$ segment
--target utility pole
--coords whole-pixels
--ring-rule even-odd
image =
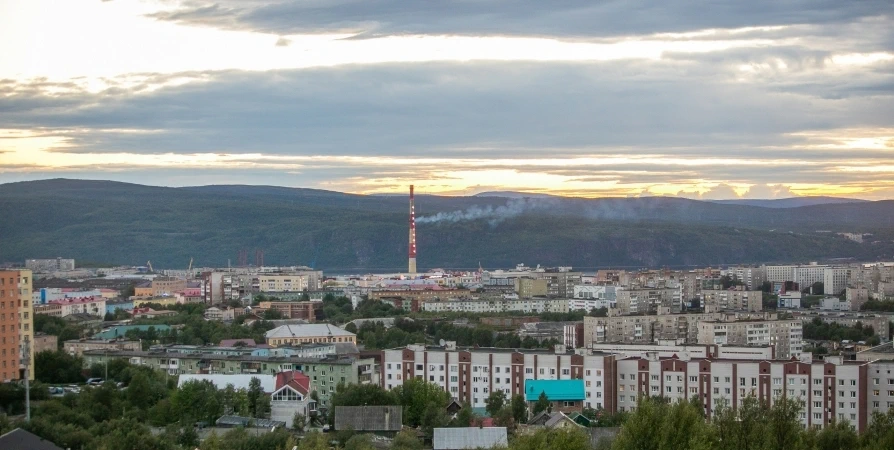
[[[29,380],[30,352],[30,341],[26,335],[23,343],[22,350],[22,362],[25,368],[24,372],[25,390],[25,396],[26,422],[29,422],[31,417],[30,404],[30,384]]]

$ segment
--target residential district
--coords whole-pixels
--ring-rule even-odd
[[[0,449],[24,442],[32,448],[225,448],[243,439],[260,448],[488,448],[493,447],[538,448],[552,431],[582,437],[582,448],[630,448],[639,409],[694,408],[703,427],[721,427],[726,414],[743,424],[745,410],[792,407],[788,417],[808,444],[833,432],[877,443],[894,422],[894,350],[891,339],[894,310],[894,263],[799,264],[690,269],[576,271],[570,267],[528,267],[467,271],[437,270],[389,274],[337,275],[306,267],[249,265],[158,270],[152,267],[78,267],[73,259],[58,258],[5,265],[0,274],[0,376],[3,380],[1,431]]]

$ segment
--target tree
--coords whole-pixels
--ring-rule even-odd
[[[485,400],[485,409],[491,417],[496,417],[497,413],[503,408],[506,403],[506,395],[504,391],[500,390],[493,390]]]
[[[299,450],[329,450],[330,446],[327,437],[323,434],[317,431],[312,431],[305,435],[298,447]]]
[[[274,309],[269,309],[263,312],[262,318],[265,320],[280,320],[284,318],[283,314],[279,311]]]
[[[375,448],[372,444],[372,437],[368,434],[358,434],[353,436],[346,441],[344,446],[344,450],[374,450]]]
[[[404,406],[403,420],[405,424],[415,428],[423,425],[423,418],[429,421],[429,425],[435,422],[440,422],[442,418],[436,418],[430,410],[440,410],[443,414],[450,400],[449,394],[436,384],[427,382],[423,380],[414,378],[406,381],[393,390],[399,403]]]
[[[543,411],[551,412],[551,404],[548,399],[544,390],[539,396],[537,401],[535,403],[533,409],[533,413],[534,415],[538,414]]]
[[[828,450],[851,449],[857,448],[858,440],[857,434],[853,427],[846,421],[837,422],[836,421],[822,429],[817,436],[817,450]]]
[[[148,406],[152,399],[151,397],[149,381],[148,377],[143,372],[139,372],[131,378],[130,383],[126,392],[126,397],[128,401],[133,408],[144,409]]]
[[[800,414],[804,406],[803,402],[799,400],[786,397],[782,397],[775,400],[769,412],[768,428],[772,437],[776,442],[772,445],[776,448],[796,448],[800,443],[800,437],[802,429],[800,422]]]
[[[522,424],[526,423],[528,419],[527,414],[527,406],[523,396],[521,395],[514,395],[511,399],[511,405],[512,415],[516,423]]]
[[[469,427],[476,418],[475,414],[471,407],[469,402],[463,404],[460,410],[456,415],[451,422],[450,427]]]
[[[591,450],[590,441],[587,433],[581,429],[576,427],[568,427],[564,428],[548,429],[542,428],[532,434],[522,434],[515,439],[510,447],[513,450],[540,450],[544,449],[565,450]]]
[[[412,431],[406,429],[399,432],[392,441],[391,450],[421,450],[423,447],[422,443],[418,440]]]
[[[296,411],[293,416],[292,423],[292,429],[297,432],[303,433],[306,426],[306,416],[303,415]]]
[[[206,380],[190,380],[178,388],[171,397],[171,409],[179,415],[181,422],[186,423],[191,423],[198,420],[204,421],[210,424],[215,422],[222,413],[222,404],[220,400],[220,394],[214,384]]]
[[[84,367],[83,360],[79,357],[70,355],[62,351],[51,352],[49,351],[39,352],[35,357],[35,378],[46,383],[79,383],[84,381],[84,377],[81,373],[81,368]]]
[[[249,413],[251,417],[262,417],[266,412],[263,400],[267,398],[261,385],[260,379],[256,377],[251,378],[247,394]],[[269,403],[267,403],[267,409],[269,409]]]

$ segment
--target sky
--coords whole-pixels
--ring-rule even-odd
[[[894,199],[894,3],[889,0],[670,0],[658,2],[645,0],[451,0],[416,2],[393,0],[62,0],[0,0],[0,183],[55,178],[104,179],[165,186],[243,184],[317,188],[365,194],[405,192],[411,183],[419,193],[457,195],[506,190],[588,197],[677,196],[700,199],[779,198],[807,195],[828,195],[868,199]]]

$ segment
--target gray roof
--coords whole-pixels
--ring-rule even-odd
[[[507,430],[505,427],[492,427],[486,428],[468,427],[466,428],[434,428],[433,446],[434,450],[451,450],[466,449],[489,448],[497,446],[508,447]]]
[[[266,338],[280,338],[303,337],[328,336],[356,336],[353,334],[333,325],[327,324],[300,324],[296,325],[283,325],[268,331],[264,334]]]
[[[0,436],[0,447],[4,450],[63,450],[51,442],[43,439],[38,436],[20,428],[17,428]]]
[[[247,427],[250,423],[252,427],[259,428],[285,427],[286,423],[282,421],[278,421],[266,419],[244,417],[240,416],[222,416],[216,421],[216,425],[221,426],[231,426],[233,427],[238,426]]]
[[[399,404],[395,406],[335,406],[335,430],[344,430],[349,428],[355,431],[400,431],[402,427],[402,408]]]
[[[553,428],[557,426],[561,422],[566,420],[576,426],[580,427],[581,425],[578,424],[572,419],[563,413],[561,412],[554,412],[550,417],[544,424],[547,428]]]

